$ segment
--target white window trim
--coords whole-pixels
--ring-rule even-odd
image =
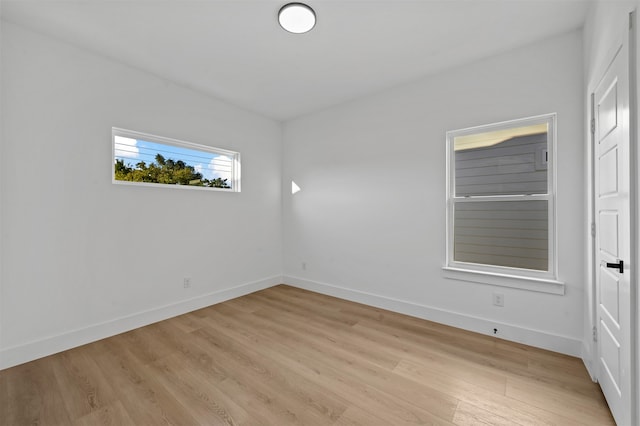
[[[556,163],[556,113],[547,114],[446,132],[446,167],[447,171],[446,188],[446,204],[447,208],[446,223],[447,234],[446,243],[446,262],[443,268],[443,273],[446,278],[555,294],[564,294],[564,283],[558,280],[556,195],[556,178],[557,174]],[[525,126],[539,123],[544,121],[548,122],[548,157],[547,194],[541,194],[506,196],[454,197],[455,181],[454,150],[453,141],[455,137],[486,131],[502,130],[507,128]],[[453,223],[454,203],[461,202],[496,201],[509,201],[512,200],[548,200],[549,244],[548,248],[549,262],[549,271],[543,271],[461,262],[454,260],[454,228]]]
[[[241,192],[241,166],[240,153],[235,151],[228,150],[160,136],[159,136],[120,128],[112,127],[111,143],[112,147],[111,163],[112,183],[120,185],[166,188],[174,188],[203,191],[217,191],[230,193]],[[115,153],[115,136],[124,137],[180,147],[199,150],[227,156],[233,159],[233,171],[231,181],[231,188],[221,188],[184,185],[123,181],[115,179],[114,165]]]

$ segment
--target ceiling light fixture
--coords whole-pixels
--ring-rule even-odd
[[[308,32],[316,25],[316,16],[314,10],[306,4],[300,3],[288,3],[281,8],[278,15],[279,22],[282,28],[289,32],[299,34]]]

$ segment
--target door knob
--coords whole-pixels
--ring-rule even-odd
[[[624,262],[621,260],[619,260],[618,263],[611,263],[607,262],[606,265],[607,269],[608,268],[618,269],[621,274],[623,273],[624,269]]]

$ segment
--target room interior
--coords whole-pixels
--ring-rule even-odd
[[[388,1],[309,1],[317,16],[316,26],[306,34],[289,34],[278,25],[277,12],[285,2],[267,1],[66,1],[0,2],[1,45],[0,256],[0,370],[8,368],[282,284],[581,359],[593,379],[597,373],[592,329],[595,325],[590,239],[589,94],[619,34],[627,28],[628,14],[639,6],[637,1]],[[557,262],[561,293],[474,282],[443,270],[446,254],[446,131],[556,112],[557,116]],[[228,193],[114,185],[111,131],[117,127],[241,152],[242,158],[242,192]],[[640,324],[635,310],[633,349],[638,354]],[[637,357],[630,373],[637,389],[640,373]],[[503,296],[504,307],[491,303],[496,292]],[[292,181],[301,189],[292,195]],[[635,257],[638,238],[632,235]]]

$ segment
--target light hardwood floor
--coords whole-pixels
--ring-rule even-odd
[[[599,387],[591,382],[581,360],[298,289],[281,285],[16,367],[0,371],[0,425],[199,425],[398,425],[413,424],[472,425],[605,425],[614,424]]]

